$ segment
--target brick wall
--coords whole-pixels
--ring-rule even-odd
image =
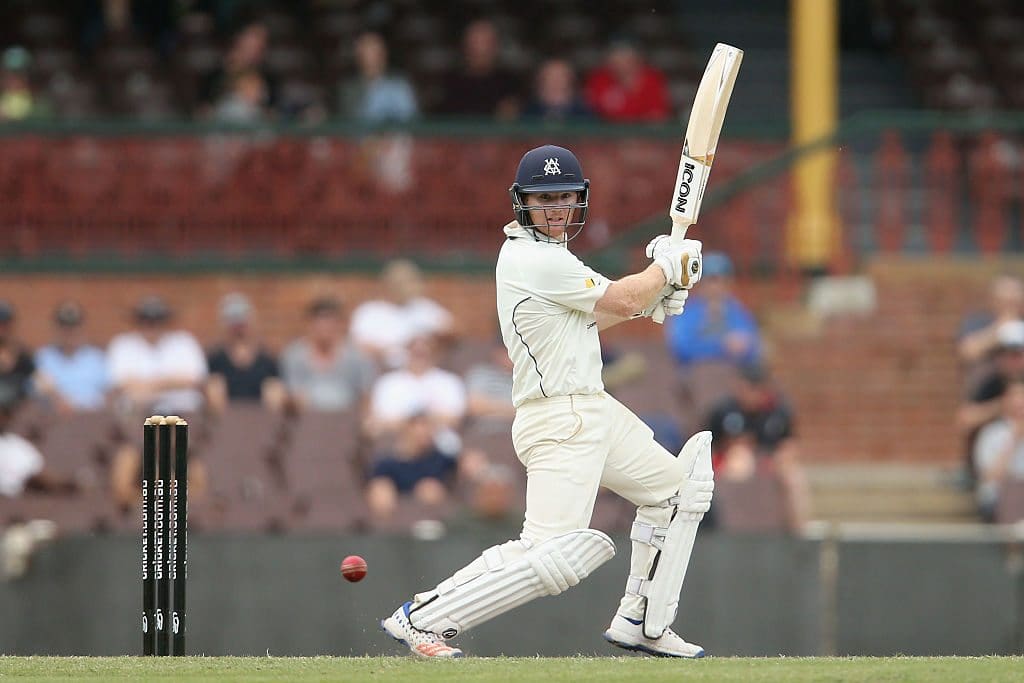
[[[955,355],[955,340],[964,313],[985,309],[989,279],[998,272],[1024,273],[1021,262],[987,260],[983,262],[931,257],[918,260],[878,259],[866,270],[877,286],[878,308],[872,315],[822,321],[816,330],[776,328],[773,337],[778,373],[796,405],[809,458],[820,460],[851,460],[960,462],[963,452],[963,439],[952,422],[965,377]]]
[[[376,297],[376,280],[373,276],[311,274],[262,276],[230,275],[82,276],[36,275],[0,276],[0,297],[9,300],[18,308],[18,336],[34,346],[49,339],[53,306],[63,298],[74,298],[86,309],[88,334],[93,341],[103,343],[130,324],[132,307],[144,295],[157,294],[166,299],[175,311],[179,325],[195,332],[203,343],[211,343],[218,335],[217,311],[219,299],[230,291],[241,291],[251,298],[258,312],[257,325],[260,333],[272,347],[279,348],[303,331],[305,305],[315,296],[329,294],[339,297],[349,310],[360,301]],[[454,312],[464,333],[482,338],[493,332],[494,288],[492,277],[442,277],[428,279],[427,294],[441,301]]]

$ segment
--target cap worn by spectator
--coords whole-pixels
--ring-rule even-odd
[[[84,314],[80,305],[75,302],[68,301],[60,304],[56,309],[54,315],[54,319],[57,324],[62,327],[75,327],[79,325],[84,318]]]
[[[138,320],[142,322],[161,322],[167,320],[171,315],[171,311],[168,305],[160,298],[156,296],[147,296],[140,301],[135,308],[135,315]]]
[[[733,273],[733,265],[730,258],[722,252],[709,252],[703,255],[702,262],[702,277],[730,277]]]
[[[6,301],[0,300],[0,323],[9,322],[13,320],[15,316],[14,310],[10,303]]]
[[[1008,321],[1001,324],[997,330],[998,343],[1000,348],[1016,350],[1024,349],[1024,321]]]
[[[221,301],[219,314],[222,322],[226,324],[240,324],[248,321],[252,312],[252,305],[248,298],[244,295],[235,291],[226,295]]]
[[[21,46],[15,45],[4,50],[0,59],[0,67],[6,71],[24,71],[28,69],[31,63],[31,56],[27,49]]]

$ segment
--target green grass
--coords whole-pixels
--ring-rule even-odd
[[[1024,657],[941,658],[709,658],[693,662],[632,657],[612,658],[474,658],[450,661],[428,661],[404,657],[341,658],[207,657],[170,658],[0,657],[0,679],[49,680],[146,680],[163,679],[179,681],[364,681],[469,682],[540,681],[552,683],[563,681],[656,683],[662,681],[864,681],[1019,681],[1024,670]]]

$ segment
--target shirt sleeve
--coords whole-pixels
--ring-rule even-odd
[[[208,353],[207,360],[208,369],[210,374],[226,374],[228,363],[227,360],[227,354],[225,350],[221,348],[217,348]]]
[[[1001,452],[1008,446],[1010,435],[1007,425],[1002,420],[985,425],[981,430],[974,447],[974,460],[979,472],[983,473],[990,468]]]
[[[996,373],[992,373],[984,378],[974,391],[970,394],[969,402],[974,403],[985,403],[1001,396],[1005,389],[1004,383]]]
[[[467,397],[466,388],[462,380],[455,375],[445,376],[444,381],[438,383],[439,394],[436,398],[436,405],[444,414],[461,418],[467,413]]]
[[[172,368],[171,374],[180,374],[192,380],[199,381],[207,378],[208,370],[206,356],[197,340],[190,333],[182,332],[171,338],[169,357],[174,359],[174,366],[169,363],[167,367]],[[162,344],[162,350],[166,355],[168,348]]]
[[[277,359],[267,351],[263,351],[261,354],[261,365],[264,376],[270,378],[276,378],[280,376],[280,369]]]
[[[382,376],[373,384],[370,395],[370,414],[378,419],[389,420],[397,420],[407,416],[410,411],[414,411],[418,409],[414,404],[411,408],[409,393],[403,390],[405,383],[401,381],[401,376],[393,372]]]
[[[280,363],[281,376],[289,391],[295,394],[302,394],[305,390],[308,383],[308,373],[302,361],[302,349],[298,342],[293,342],[286,347],[281,356]]]
[[[114,338],[110,343],[107,353],[107,374],[114,386],[119,386],[138,376],[138,372],[135,371],[137,356],[134,352],[134,346],[129,338],[120,336]]]
[[[89,357],[92,374],[97,384],[97,388],[104,393],[109,390],[111,383],[111,379],[109,375],[105,352],[101,349],[94,347]]]
[[[567,250],[558,248],[538,250],[541,254],[524,266],[528,289],[538,296],[568,308],[593,314],[596,303],[604,295],[611,281],[587,266]]]
[[[375,302],[365,302],[355,308],[352,313],[349,328],[350,337],[358,344],[368,344],[372,345],[376,343],[375,327],[376,319],[374,308]]]

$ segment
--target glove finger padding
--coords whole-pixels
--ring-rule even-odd
[[[682,313],[689,293],[687,289],[673,289],[672,293],[662,299],[661,304],[666,316],[674,316]]]

